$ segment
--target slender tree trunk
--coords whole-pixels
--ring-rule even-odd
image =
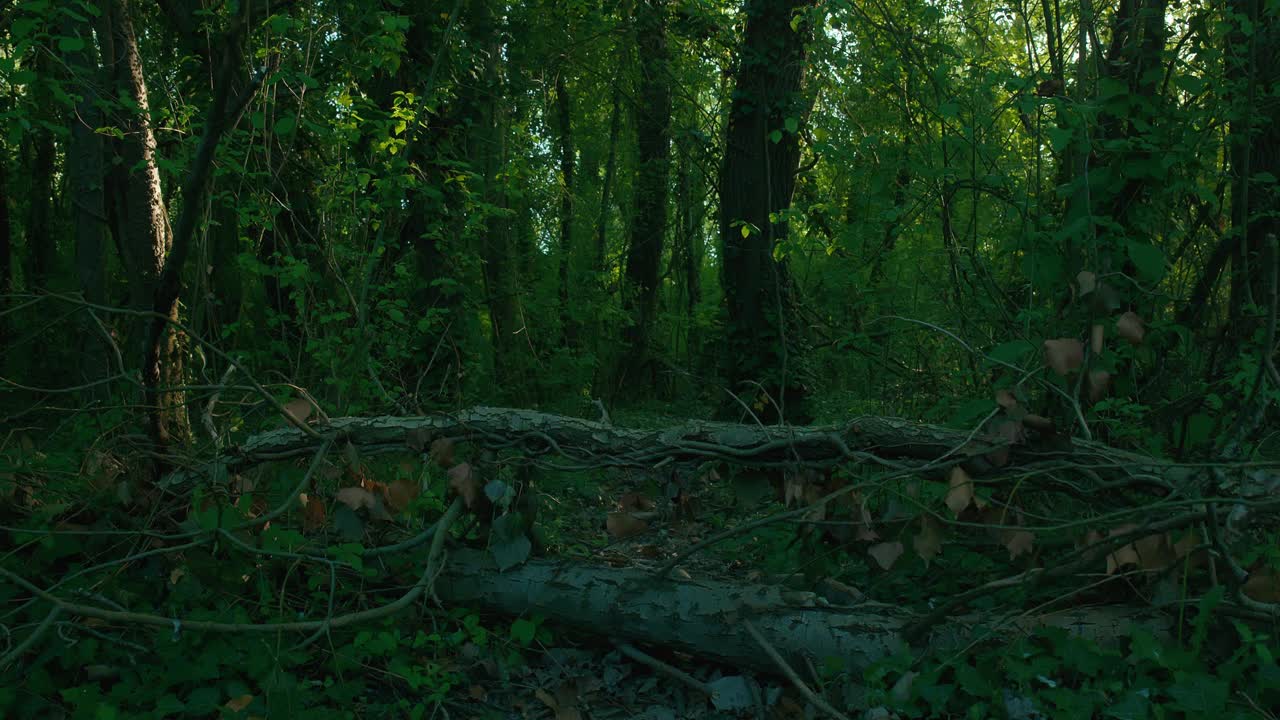
[[[124,167],[128,169],[121,205],[116,210],[124,236],[118,239],[130,274],[132,305],[137,309],[150,311],[164,305],[169,321],[177,321],[177,302],[163,302],[158,293],[172,238],[157,161],[157,145],[151,120],[148,93],[128,0],[109,0],[104,18],[112,43],[112,54],[103,59],[119,93],[128,98],[137,111],[122,111],[121,118],[125,137],[120,146]],[[150,406],[153,439],[161,446],[189,438],[189,423],[185,406],[185,393],[177,390],[154,392],[159,386],[180,387],[184,381],[183,359],[177,333],[166,323],[156,339],[153,319],[146,319],[141,329],[140,352],[143,358],[142,372]]]
[[[774,257],[775,248],[786,241],[787,223],[771,220],[790,207],[800,158],[799,131],[812,102],[802,92],[806,61],[805,45],[810,31],[807,20],[792,30],[792,15],[811,6],[814,0],[746,0],[747,25],[739,61],[720,182],[723,280],[728,308],[725,344],[725,369],[732,391],[757,408],[758,416],[806,423],[807,419],[805,374],[803,363],[804,338],[787,263]],[[737,402],[726,402],[724,412],[735,415],[742,413]]]
[[[611,102],[610,126],[607,155],[602,185],[600,206],[596,225],[595,250],[593,270],[598,273],[603,273],[607,252],[607,232],[612,200],[612,195],[617,163],[617,152],[621,123],[621,108],[620,87],[616,78],[612,86]]]
[[[622,303],[630,321],[623,331],[624,354],[618,379],[618,388],[649,386],[652,369],[650,355],[650,333],[655,313],[660,267],[668,222],[668,208],[671,125],[671,82],[666,34],[666,0],[645,0],[637,7],[636,36],[641,76],[636,113],[638,146],[634,212],[624,276]]]
[[[106,304],[105,259],[105,240],[106,222],[104,192],[103,142],[96,129],[102,125],[97,91],[101,76],[89,26],[75,23],[69,19],[64,23],[63,34],[69,36],[79,35],[84,42],[83,50],[66,53],[64,60],[72,75],[72,81],[79,99],[72,112],[66,113],[65,122],[70,129],[67,156],[68,189],[75,242],[75,265],[78,287],[85,300],[94,304]],[[111,371],[109,345],[98,322],[87,313],[83,313],[79,325],[80,381],[88,383],[107,377]],[[91,401],[103,401],[109,396],[105,384],[89,387],[85,397]]]
[[[10,203],[8,188],[8,149],[0,144],[0,310],[6,309],[10,304],[9,295],[12,291],[12,237],[9,213]],[[8,317],[0,313],[0,346],[7,346],[8,338]]]
[[[574,249],[573,235],[575,194],[575,151],[572,134],[571,103],[563,67],[556,74],[555,88],[560,147],[561,192],[560,213],[560,240],[558,269],[562,332],[568,345],[575,345],[577,333],[576,323],[570,311],[569,280],[570,258]]]
[[[26,280],[27,290],[46,290],[54,275],[57,256],[56,236],[52,226],[56,153],[53,133],[42,123],[35,123],[27,136],[29,163],[26,171],[29,178],[27,212],[24,228],[29,271]],[[43,119],[51,110],[52,101],[45,78],[28,86],[34,113]],[[50,74],[49,60],[41,53],[36,55],[34,66],[36,72],[42,76]]]
[[[512,243],[505,180],[501,175],[505,157],[505,120],[501,99],[503,90],[501,68],[503,46],[493,8],[486,0],[472,0],[469,7],[468,30],[473,47],[479,49],[477,74],[481,82],[468,87],[459,102],[470,127],[467,137],[467,158],[472,167],[483,180],[483,200],[489,207],[498,209],[486,218],[479,245],[493,351],[495,380],[499,386],[517,392],[519,375],[514,363],[514,349],[522,327],[517,302],[519,260],[515,254]]]
[[[1242,323],[1245,305],[1265,303],[1265,237],[1270,234],[1280,235],[1280,195],[1274,181],[1260,182],[1257,178],[1280,175],[1280,101],[1272,90],[1280,80],[1280,28],[1276,10],[1264,18],[1260,0],[1232,0],[1229,7],[1241,17],[1249,19],[1254,32],[1247,35],[1238,28],[1230,34],[1226,56],[1231,87],[1236,96],[1228,136],[1228,149],[1232,171],[1231,200],[1232,232],[1236,239],[1232,253],[1232,269],[1229,313],[1235,338],[1247,336],[1256,323]]]

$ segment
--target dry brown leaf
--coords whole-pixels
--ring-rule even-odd
[[[1051,432],[1054,428],[1052,420],[1036,414],[1027,414],[1022,419],[1025,426],[1042,432]]]
[[[805,483],[805,478],[801,473],[791,472],[784,472],[783,480],[784,492],[784,507],[790,507],[793,499],[798,502],[802,502]]]
[[[1007,389],[1001,389],[996,391],[995,398],[997,405],[1006,410],[1011,410],[1017,406],[1018,402],[1013,392]]]
[[[419,495],[421,490],[418,482],[404,478],[399,478],[386,487],[386,495],[387,505],[394,514],[404,511]]]
[[[919,557],[924,561],[926,566],[941,552],[943,541],[943,529],[939,523],[930,516],[922,514],[920,531],[914,536],[913,547]]]
[[[1142,344],[1145,334],[1145,329],[1144,322],[1140,316],[1131,311],[1127,311],[1120,316],[1117,320],[1117,334],[1132,345],[1138,345]]]
[[[646,512],[655,510],[656,506],[654,502],[645,495],[638,493],[626,493],[620,497],[618,504],[619,510],[623,512],[643,511]]]
[[[1097,402],[1105,397],[1109,389],[1111,379],[1111,375],[1108,371],[1102,370],[1093,370],[1088,373],[1088,395],[1090,402]]]
[[[1082,344],[1077,338],[1058,338],[1044,341],[1045,364],[1059,376],[1065,376],[1074,371],[1079,369],[1083,362],[1084,349]]]
[[[1248,597],[1256,601],[1270,603],[1280,603],[1280,572],[1268,565],[1254,570],[1250,573],[1242,588],[1243,593]]]
[[[1010,560],[1014,560],[1022,555],[1030,552],[1032,548],[1034,540],[1034,536],[1031,532],[1024,530],[1018,530],[1016,531],[1008,531],[1004,541],[1004,546],[1008,551],[1010,556]]]
[[[440,468],[449,468],[454,465],[454,441],[450,438],[438,438],[430,444],[430,457]]]
[[[378,506],[377,496],[362,487],[347,487],[339,490],[335,496],[336,500],[346,505],[354,511],[364,508],[372,510]]]
[[[581,714],[577,707],[577,692],[572,683],[564,683],[557,690],[554,697],[544,689],[538,688],[535,692],[535,696],[554,712],[556,720],[581,720]]]
[[[459,463],[448,470],[447,475],[450,488],[462,498],[466,507],[470,509],[475,507],[482,496],[483,489],[478,475],[469,463]]]
[[[876,542],[879,538],[878,533],[874,530],[873,523],[873,519],[868,508],[865,499],[858,506],[859,521],[856,527],[855,536],[858,541],[867,542]]]
[[[1091,351],[1095,355],[1099,355],[1104,351],[1105,331],[1104,325],[1097,323],[1091,327],[1090,347]]]
[[[970,504],[974,498],[974,485],[971,478],[963,468],[957,465],[951,469],[948,479],[949,489],[945,499],[945,503],[955,516],[959,516]]]
[[[1106,574],[1111,575],[1127,565],[1139,566],[1141,559],[1134,545],[1130,543],[1119,548],[1106,556]],[[1108,536],[1113,537],[1129,533],[1138,528],[1137,524],[1127,524],[1108,530]],[[1095,534],[1091,532],[1088,537],[1102,539]]]
[[[1195,531],[1187,533],[1185,536],[1174,544],[1175,559],[1181,560],[1194,550],[1200,544],[1198,536]]]
[[[622,538],[631,537],[643,533],[649,528],[646,521],[635,517],[629,512],[615,512],[607,514],[606,529],[609,535],[615,538]]]
[[[296,398],[282,405],[288,420],[291,419],[294,423],[301,424],[306,423],[310,418],[314,409],[310,402],[304,398]]]
[[[304,532],[315,532],[320,530],[325,526],[326,520],[326,509],[324,504],[319,498],[310,498],[304,502],[302,525]]]
[[[225,703],[224,707],[232,712],[240,712],[249,706],[254,699],[254,695],[245,694],[232,699]]]
[[[488,698],[487,689],[480,685],[471,685],[468,690],[469,696],[473,699],[484,703]]]
[[[887,570],[891,569],[892,567],[905,551],[904,545],[899,541],[893,541],[889,542],[883,542],[870,547],[867,552],[877,563],[882,569]]]
[[[1081,271],[1077,276],[1077,284],[1079,291],[1080,297],[1087,295],[1095,290],[1097,286],[1097,279],[1094,273],[1087,271]]]
[[[176,567],[169,573],[169,581],[171,585],[176,585],[186,574],[185,568],[181,567]]]

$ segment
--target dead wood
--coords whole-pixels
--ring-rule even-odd
[[[648,468],[690,466],[712,461],[754,467],[820,467],[863,462],[903,469],[927,464],[940,474],[948,466],[962,463],[971,475],[989,475],[1006,468],[1079,466],[1093,478],[1146,478],[1155,482],[1176,484],[1189,477],[1191,470],[1096,443],[1058,438],[1052,443],[1010,443],[992,433],[959,431],[892,418],[863,416],[835,426],[767,426],[694,420],[662,428],[621,427],[578,418],[522,409],[478,407],[456,413],[417,417],[341,417],[314,426],[312,434],[290,426],[254,435],[226,453],[219,468],[235,472],[262,462],[310,455],[326,440],[352,443],[365,452],[424,450],[434,439],[445,437],[498,450],[510,450],[552,466],[567,469],[610,467]]]
[[[819,667],[825,658],[840,658],[848,669],[855,671],[907,647],[902,632],[918,617],[900,608],[871,602],[849,607],[824,606],[821,597],[773,586],[731,583],[712,579],[656,580],[648,569],[593,567],[578,562],[537,559],[501,573],[487,553],[471,550],[451,551],[448,564],[435,586],[439,598],[448,605],[477,607],[515,617],[536,613],[565,626],[616,640],[623,639],[684,652],[703,658],[772,673],[778,669],[742,625],[748,619],[793,667],[807,667],[806,659]],[[994,629],[993,639],[1007,639],[1038,627],[1056,626],[1106,645],[1140,625],[1157,635],[1167,635],[1169,624],[1163,617],[1124,608],[1096,607],[1022,616],[1001,625],[993,616],[957,615],[933,628],[927,642],[934,647],[960,649]]]

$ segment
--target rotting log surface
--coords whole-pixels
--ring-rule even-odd
[[[790,593],[778,587],[707,580],[658,580],[642,569],[595,567],[576,562],[535,559],[502,573],[486,552],[459,549],[450,553],[446,567],[434,586],[437,595],[445,604],[477,607],[512,616],[538,613],[558,623],[604,637],[619,638],[670,648],[733,665],[773,672],[777,669],[741,625],[748,618],[793,667],[804,668],[806,658],[818,665],[825,658],[841,658],[849,669],[864,668],[906,646],[901,632],[917,617],[893,606],[869,602],[848,608],[816,605],[810,593]],[[1078,608],[1046,615],[1023,616],[995,630],[997,638],[1020,634],[1039,626],[1056,626],[1106,645],[1140,626],[1160,636],[1168,632],[1168,622],[1160,617],[1125,608]],[[992,622],[990,616],[958,616],[931,630],[930,643],[937,647],[959,648],[981,637]]]
[[[511,449],[533,458],[555,457],[557,466],[567,469],[606,467],[652,468],[672,464],[688,465],[711,461],[754,467],[824,467],[838,464],[865,462],[895,466],[930,463],[963,464],[972,475],[984,475],[999,468],[992,458],[1007,449],[1009,467],[1024,467],[1038,463],[1085,463],[1102,476],[1122,467],[1128,475],[1143,475],[1176,484],[1189,471],[1143,456],[1076,439],[1070,446],[1052,447],[1022,444],[1012,446],[985,433],[969,433],[897,419],[867,416],[855,418],[841,425],[813,426],[768,426],[696,421],[655,429],[620,427],[578,418],[522,409],[477,407],[455,413],[416,417],[377,416],[336,418],[315,427],[320,437],[311,437],[292,427],[258,433],[228,452],[224,459],[226,469],[235,471],[266,461],[312,455],[325,438],[354,444],[365,451],[424,450],[435,438],[450,438],[496,449]]]

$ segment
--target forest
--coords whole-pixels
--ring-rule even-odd
[[[0,717],[99,720],[146,718],[851,718],[1280,719],[1280,248],[1280,0],[0,0]]]

